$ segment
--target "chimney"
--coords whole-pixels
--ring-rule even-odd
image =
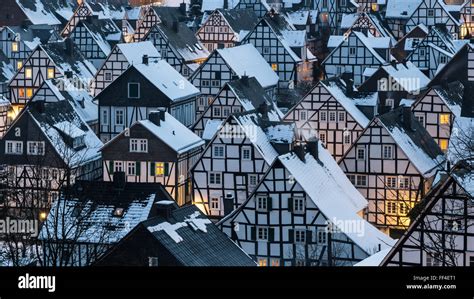
[[[186,3],[183,1],[184,2],[180,3],[179,8],[179,10],[182,15],[186,15]]]
[[[166,219],[170,219],[172,215],[172,212],[176,209],[176,205],[174,201],[170,200],[163,200],[155,203],[155,211],[157,216],[161,216]]]
[[[65,46],[66,54],[73,58],[74,54],[74,45],[73,40],[69,37],[67,38],[66,38],[64,42],[65,42]]]
[[[158,108],[157,110],[159,113],[159,117],[161,121],[165,121],[165,118],[166,108],[162,107]]]
[[[144,65],[148,65],[149,61],[149,57],[146,53],[145,56],[144,54],[142,58],[142,62]]]
[[[265,102],[261,104],[257,109],[258,113],[260,113],[262,115],[262,119],[267,120],[268,120],[268,107],[266,103]]]
[[[66,78],[69,79],[71,79],[73,76],[73,72],[69,70],[68,71],[64,71],[66,72],[64,73]]]
[[[341,79],[345,82],[346,88],[346,93],[345,91],[346,96],[350,97],[353,95],[354,83],[353,77],[353,73],[349,72],[345,72],[341,75]]]
[[[113,185],[115,190],[124,190],[126,182],[125,176],[125,172],[121,171],[118,171],[113,173]]]
[[[403,123],[406,129],[409,130],[413,130],[412,116],[412,112],[410,107],[404,106],[402,108],[402,117]]]
[[[317,139],[313,137],[307,141],[307,149],[310,154],[317,160],[319,160],[319,152],[318,139]]]
[[[173,31],[178,32],[179,30],[179,24],[178,20],[174,20],[172,24],[172,27]]]
[[[232,212],[234,208],[234,196],[231,194],[233,193],[227,193],[224,198],[223,200],[224,210],[224,215],[226,216]]]
[[[246,86],[250,85],[249,84],[249,77],[245,74],[241,77],[242,83]]]
[[[157,126],[160,126],[162,120],[164,120],[164,116],[160,115],[162,114],[162,111],[151,111],[148,118],[150,122],[151,122]]]
[[[294,152],[301,161],[305,162],[305,152],[304,145],[300,143],[301,144],[298,144],[294,145],[293,150]]]
[[[43,114],[45,111],[45,101],[43,100],[40,100],[32,102],[34,103],[34,107],[36,110],[37,111],[41,114]]]

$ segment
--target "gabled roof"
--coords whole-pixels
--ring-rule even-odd
[[[201,92],[163,59],[157,61],[151,61],[147,64],[140,63],[130,66],[130,68],[134,68],[153,84],[157,88],[165,94],[171,101],[176,102],[188,99],[197,95]]]
[[[279,79],[278,75],[274,72],[270,66],[258,51],[252,44],[245,44],[240,46],[216,50],[230,68],[240,77],[246,75],[250,77],[255,77],[264,88],[266,88],[277,85]],[[245,56],[245,60],[241,58]]]
[[[13,77],[15,73],[14,68],[11,61],[10,60],[4,53],[1,48],[0,50],[0,83],[8,83]]]
[[[201,9],[202,12],[210,11],[214,11],[216,9],[220,8],[231,9],[235,7],[239,2],[239,0],[203,0],[202,2]],[[224,7],[224,6],[226,2],[227,1],[227,7]]]
[[[101,19],[91,18],[81,22],[84,26],[90,33],[92,37],[100,48],[105,54],[105,55],[109,55],[113,46],[119,42],[120,42],[122,33],[113,20],[109,19]]]
[[[35,108],[35,102],[31,102],[31,105],[27,106],[26,111],[35,122],[56,151],[69,168],[74,168],[88,163],[95,160],[100,159],[100,150],[102,143],[92,130],[73,107],[69,101],[64,100],[56,102],[48,102],[44,103],[46,114]],[[78,136],[79,129],[84,139],[84,146],[75,148],[65,139],[65,135],[70,138]]]
[[[305,161],[300,160],[297,155],[293,153],[286,154],[278,157],[279,160],[288,171],[292,174],[294,179],[303,189],[327,219],[340,230],[365,251],[369,253],[376,251],[379,247],[383,248],[392,247],[395,241],[361,218],[357,213],[367,206],[367,202],[351,183],[330,154],[318,140],[318,161],[309,153],[305,155]],[[347,229],[343,225],[339,224],[337,220],[360,222],[364,222],[364,233],[362,234]]]
[[[193,32],[189,28],[186,24],[176,21],[178,23],[172,24],[174,23],[163,22],[155,25],[155,28],[161,32],[171,48],[176,50],[177,54],[179,54],[185,61],[189,61],[200,60],[207,58],[209,54],[208,50],[200,43]],[[155,30],[151,29],[146,35],[145,38]]]
[[[153,236],[163,246],[184,266],[256,266],[255,262],[223,232],[218,228],[195,206],[193,205],[173,210],[171,217],[167,218],[160,216],[153,218],[141,223]]]
[[[387,2],[385,18],[390,19],[409,19],[414,13],[424,0],[387,0]]]
[[[115,45],[125,57],[129,63],[133,65],[142,63],[143,55],[147,55],[150,57],[162,57],[158,51],[151,41],[144,41],[142,42],[126,43],[122,43]]]
[[[54,42],[41,45],[37,46],[44,51],[64,76],[66,71],[71,71],[81,80],[86,80],[92,78],[96,72],[96,68],[86,59],[80,51],[78,47],[71,42],[72,46],[71,53],[68,49],[67,42]]]
[[[450,110],[456,117],[461,116],[461,112],[463,104],[464,91],[464,87],[462,83],[458,81],[449,83],[445,86],[437,86],[433,87],[434,91],[438,94],[440,98]]]
[[[34,50],[37,46],[41,44],[45,44],[56,34],[53,27],[49,25],[31,25],[27,26],[9,26],[4,29],[10,29],[14,34],[18,34],[21,40],[30,50]]]
[[[454,54],[458,52],[462,47],[469,43],[469,40],[462,40],[454,39],[452,33],[450,33],[444,24],[439,24],[431,27],[427,39],[433,38],[435,36],[439,38],[441,44],[434,44],[437,46],[449,51],[450,54]]]
[[[237,41],[241,41],[257,24],[259,19],[253,10],[247,9],[235,9],[229,10],[217,9],[217,13],[221,14],[227,22],[231,28],[237,35]]]
[[[430,177],[441,165],[445,160],[443,153],[438,145],[425,129],[414,117],[411,112],[410,115],[411,128],[408,128],[404,122],[403,117],[403,107],[399,107],[387,113],[377,117],[381,124],[388,132],[399,147],[405,154],[419,172],[425,177]]]
[[[412,51],[416,49],[421,42],[422,39],[426,38],[430,30],[423,24],[419,24],[415,27],[397,42],[392,49],[391,54],[399,61],[403,61]]]

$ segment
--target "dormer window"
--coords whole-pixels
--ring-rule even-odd
[[[83,134],[82,136],[80,136],[73,138],[73,148],[75,149],[85,146],[85,139]]]
[[[128,98],[132,98],[136,99],[140,98],[140,83],[128,83]]]

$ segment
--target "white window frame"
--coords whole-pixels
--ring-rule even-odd
[[[256,228],[256,240],[259,241],[268,241],[269,239],[269,229],[268,227],[258,226]]]
[[[129,82],[128,84],[127,95],[128,93],[128,98],[133,99],[140,99],[141,94],[140,89],[140,83],[138,82]],[[138,95],[136,97],[132,97],[130,94],[130,86],[132,85],[137,85],[138,87]]]
[[[356,160],[359,161],[365,161],[366,159],[366,150],[365,146],[360,146],[356,147]],[[361,158],[359,154],[361,152],[363,153],[363,157]]]
[[[214,158],[218,158],[220,159],[225,158],[225,145],[216,144],[218,145],[212,145],[212,157]],[[223,154],[220,154],[221,153]]]
[[[258,184],[258,175],[256,174],[249,174],[248,177],[249,186],[252,187],[256,187]],[[253,180],[254,182],[254,183],[252,182]]]
[[[252,151],[251,147],[247,146],[243,146],[241,149],[241,157],[243,161],[250,161],[252,158]],[[246,158],[244,153],[247,152],[248,150],[248,158]]]
[[[398,187],[398,178],[395,176],[387,176],[385,179],[385,186],[389,189],[397,189]]]
[[[327,112],[325,111],[321,111],[320,114],[320,121],[328,122],[327,121]]]
[[[292,198],[293,202],[293,213],[296,214],[304,214],[305,212],[305,204],[306,202],[304,197],[299,196],[295,196]]]
[[[306,121],[307,119],[307,111],[303,110],[300,110],[300,120],[302,121]]]
[[[212,211],[219,211],[220,209],[220,199],[219,197],[211,196],[209,203],[210,209]]]
[[[345,122],[346,120],[346,113],[341,111],[339,112],[338,113],[338,121],[341,122]]]
[[[104,81],[107,82],[112,82],[113,80],[113,72],[109,70],[105,71],[104,72]],[[107,78],[108,75],[110,75],[110,79]]]
[[[140,138],[130,138],[129,146],[129,150],[130,152],[139,153],[147,153],[148,151],[148,139]]]
[[[131,161],[127,162],[127,175],[130,176],[135,176],[136,174],[136,162],[129,162]]]
[[[355,185],[357,187],[367,187],[368,183],[368,177],[365,175],[356,175],[355,180],[356,180]],[[365,178],[365,182],[364,184],[360,183],[362,182],[362,178]]]
[[[41,155],[41,156],[45,154],[45,142],[41,141],[28,141],[27,144],[27,154],[30,155]],[[41,147],[42,151],[38,151]]]
[[[221,185],[222,183],[222,172],[216,172],[212,171],[214,172],[209,172],[209,185]]]
[[[124,126],[125,124],[125,110],[123,109],[119,109],[115,110],[115,125],[120,126]],[[120,119],[122,120],[121,123],[118,123],[119,118]],[[118,117],[118,114],[121,113],[121,118]]]
[[[23,141],[15,141],[7,140],[5,143],[5,154],[16,155],[22,155],[23,153]],[[11,147],[11,151],[9,151],[9,147]]]
[[[268,210],[268,196],[266,195],[258,195],[257,194],[255,203],[256,205],[256,210],[260,212],[267,212]]]
[[[327,233],[326,228],[319,228],[318,226],[317,233],[317,240],[316,240],[318,244],[327,244]]]
[[[307,238],[306,230],[304,229],[295,229],[294,232],[294,243],[297,244],[306,244],[306,236]]]
[[[395,149],[393,145],[383,145],[382,148],[382,158],[384,159],[393,160],[395,155],[394,156],[394,151]]]
[[[337,113],[334,111],[329,111],[328,120],[330,122],[336,122],[337,120]]]

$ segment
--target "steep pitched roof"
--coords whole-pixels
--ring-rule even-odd
[[[258,22],[258,17],[253,10],[247,9],[235,9],[229,10],[217,9],[217,12],[221,14],[225,19],[234,32],[238,35],[239,42],[243,38],[255,27]]]
[[[55,37],[56,34],[53,27],[49,25],[43,25],[15,26],[11,26],[4,28],[9,29],[14,33],[20,36],[21,40],[30,50],[34,50],[38,45],[47,43],[51,39],[49,38]]]
[[[80,21],[87,29],[100,48],[105,54],[105,55],[109,55],[113,46],[119,42],[120,42],[122,33],[113,20],[109,19],[98,19],[92,18],[85,21]]]
[[[129,63],[133,65],[142,63],[143,55],[147,55],[150,57],[162,57],[158,51],[151,41],[144,41],[142,42],[126,43],[122,43],[115,45],[125,57]]]

